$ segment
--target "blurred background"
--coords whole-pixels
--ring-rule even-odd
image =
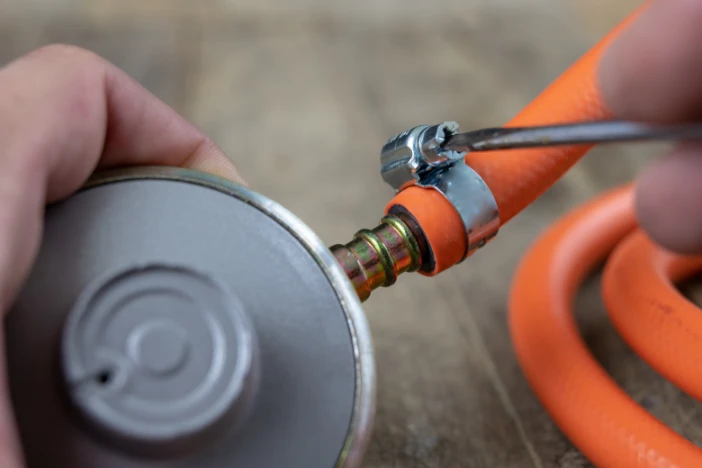
[[[0,64],[47,43],[60,42],[83,46],[109,59],[210,135],[238,165],[251,187],[288,207],[330,244],[348,241],[358,228],[375,226],[393,192],[380,179],[378,153],[387,138],[416,124],[455,120],[465,129],[503,124],[642,1],[635,0],[237,0],[0,0]],[[432,279],[409,275],[391,289],[375,292],[365,307],[373,330],[378,364],[378,416],[366,466],[373,468],[484,467],[579,467],[590,466],[561,434],[533,396],[518,367],[510,343],[505,306],[510,278],[521,255],[542,229],[573,206],[608,188],[630,180],[660,147],[608,147],[594,151],[534,205],[507,226],[490,247],[454,269]],[[618,337],[605,316],[595,282],[583,294],[577,309],[583,334],[598,359],[628,393],[665,422],[692,440],[702,441],[700,418],[693,403],[634,356]]]

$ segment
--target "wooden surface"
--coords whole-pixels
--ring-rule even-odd
[[[59,41],[85,46],[110,59],[207,132],[228,152],[253,188],[278,201],[301,217],[329,244],[345,241],[359,228],[374,226],[392,193],[379,176],[378,150],[388,136],[417,124],[456,119],[465,129],[502,124],[641,1],[593,0],[450,1],[388,0],[327,1],[319,0],[200,0],[0,0],[0,62],[4,62],[43,44]],[[560,433],[532,394],[517,365],[509,338],[505,306],[510,277],[521,255],[539,232],[561,214],[600,191],[631,179],[659,148],[610,148],[594,151],[546,195],[504,229],[492,245],[462,265],[433,279],[416,276],[404,277],[394,288],[376,292],[366,307],[374,335],[378,370],[378,416],[366,466],[373,468],[534,467],[581,467],[589,465]],[[630,395],[675,429],[696,442],[702,441],[701,418],[693,402],[647,367],[619,339],[605,316],[594,283],[584,294],[578,308],[583,334],[598,359]]]

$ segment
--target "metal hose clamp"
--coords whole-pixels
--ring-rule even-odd
[[[398,192],[413,185],[432,188],[440,192],[455,208],[462,220],[467,238],[467,249],[462,260],[469,256],[483,246],[497,234],[500,224],[498,206],[492,193],[481,177],[464,162],[465,154],[443,148],[443,143],[452,135],[458,132],[458,123],[449,121],[433,126],[421,125],[397,135],[390,139],[381,149],[381,174],[384,180]]]

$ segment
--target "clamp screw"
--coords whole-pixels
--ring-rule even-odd
[[[381,150],[381,176],[397,193],[412,186],[434,189],[441,193],[456,210],[461,217],[467,242],[467,247],[461,261],[483,246],[496,235],[500,225],[498,206],[489,188],[478,174],[464,163],[465,153],[446,148],[446,142],[457,133],[459,128],[456,122],[449,121],[433,126],[421,125],[390,138]],[[371,230],[364,229],[357,232],[352,241],[344,245],[334,245],[331,250],[351,281],[362,301],[368,299],[372,291],[382,286],[387,287],[393,285],[400,274],[409,271],[432,271],[434,260],[428,241],[421,228],[411,216],[401,212],[392,213],[381,220],[380,225]]]
[[[458,132],[459,128],[457,122],[448,121],[434,126],[421,125],[390,138],[381,149],[381,175],[386,182],[397,191],[402,190],[412,184],[420,183],[425,175],[433,170],[445,166],[461,159],[466,154],[446,149],[442,146],[448,138]]]

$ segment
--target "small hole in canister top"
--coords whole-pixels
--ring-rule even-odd
[[[110,383],[112,381],[113,375],[112,371],[108,369],[107,369],[100,371],[96,376],[96,378],[97,382],[101,385],[106,385]]]

